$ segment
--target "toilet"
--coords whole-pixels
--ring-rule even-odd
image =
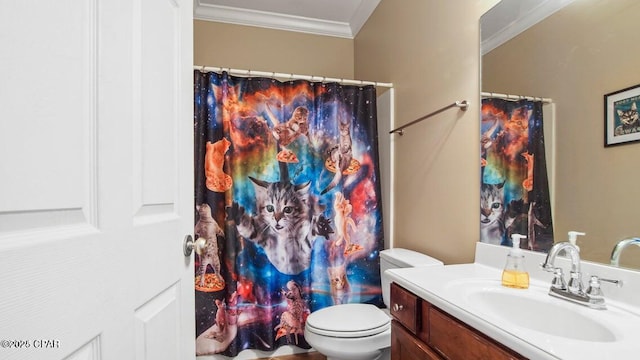
[[[443,266],[442,262],[427,255],[406,249],[396,248],[383,250],[380,254],[381,283],[384,303],[387,308],[382,309],[370,304],[345,304],[330,306],[314,312],[307,317],[305,328],[305,339],[315,350],[326,356],[328,360],[371,360],[388,358],[391,339],[391,318],[388,310],[390,298],[390,281],[384,272],[389,269],[428,266]]]

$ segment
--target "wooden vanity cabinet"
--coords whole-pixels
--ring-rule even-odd
[[[391,360],[432,359],[436,360],[449,359],[482,360],[527,359],[522,356],[476,330],[441,310],[398,285],[394,283],[391,286],[391,315],[393,316],[391,338]]]

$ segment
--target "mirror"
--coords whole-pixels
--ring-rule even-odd
[[[578,238],[582,259],[609,264],[611,253],[616,243],[626,238],[640,236],[640,142],[631,142],[605,147],[605,95],[640,84],[638,33],[639,27],[640,2],[636,0],[557,0],[563,7],[506,42],[482,55],[482,92],[488,92],[550,98],[554,101],[544,120],[548,167],[550,171],[550,181],[555,241],[567,241],[567,232],[572,230],[585,232],[586,236]],[[640,246],[630,246],[621,253],[620,267],[640,269]],[[486,21],[486,13],[480,21]],[[637,106],[640,110],[640,96]]]

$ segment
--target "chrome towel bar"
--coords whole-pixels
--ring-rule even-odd
[[[457,101],[440,109],[428,114],[421,117],[402,126],[390,131],[389,134],[398,133],[399,135],[403,135],[404,129],[426,119],[442,112],[453,107],[457,107],[464,111],[466,111],[469,105],[469,103],[465,100]]]

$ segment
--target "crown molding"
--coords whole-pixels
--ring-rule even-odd
[[[203,4],[196,0],[194,2],[194,19],[250,26],[254,26],[282,30],[353,39],[356,33],[352,29],[349,23],[323,20],[298,16],[287,15],[269,12],[237,8],[217,5]],[[366,17],[363,22],[360,18],[360,28],[364,23]],[[374,6],[368,14],[372,13],[375,8]]]
[[[487,53],[513,38],[557,11],[574,1],[575,0],[564,0],[552,1],[544,0],[540,5],[521,15],[506,26],[481,42],[481,54],[483,55]]]
[[[351,33],[353,34],[351,38],[355,37],[361,29],[377,7],[381,0],[365,0],[362,1],[350,20]]]

